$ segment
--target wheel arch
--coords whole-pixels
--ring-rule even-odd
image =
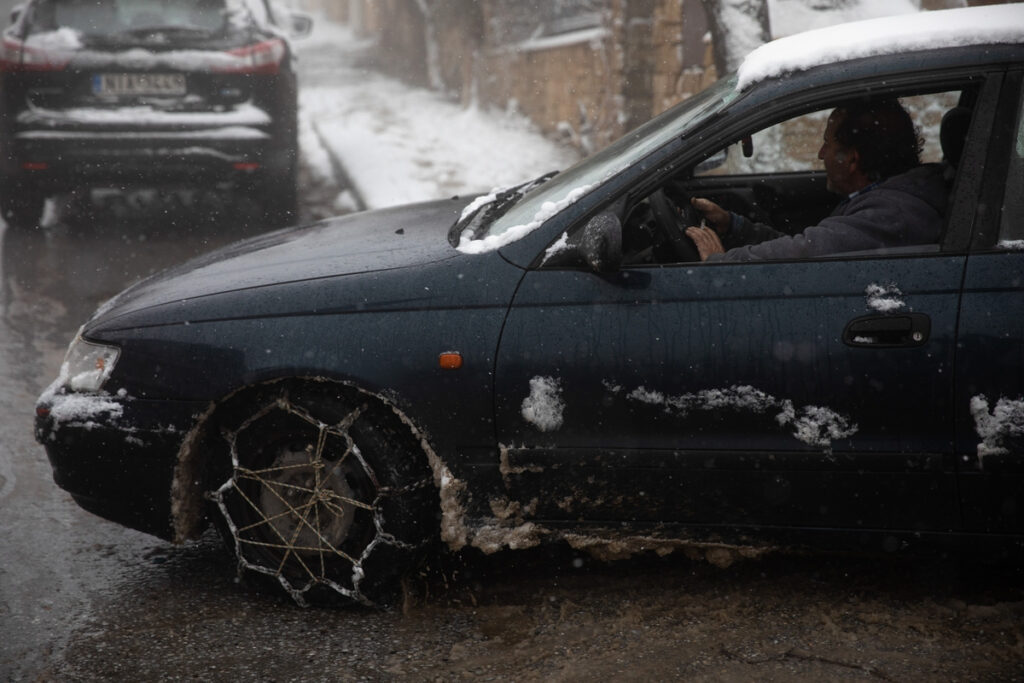
[[[408,430],[409,444],[415,446],[414,453],[422,458],[422,465],[433,477],[434,484],[440,494],[452,479],[450,472],[437,453],[428,435],[400,406],[396,397],[369,390],[354,381],[311,375],[300,375],[264,379],[241,387],[210,404],[185,436],[177,453],[171,489],[171,521],[174,542],[180,543],[197,537],[208,525],[208,504],[207,495],[212,477],[218,473],[217,467],[226,463],[216,463],[218,455],[226,455],[225,446],[218,429],[222,415],[235,406],[243,406],[254,401],[262,394],[275,388],[298,389],[303,387],[332,388],[338,391],[341,399],[354,401],[370,401],[390,410]]]

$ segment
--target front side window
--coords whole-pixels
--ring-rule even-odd
[[[928,252],[937,250],[945,230],[950,191],[956,174],[957,142],[942,125],[947,111],[965,109],[968,122],[971,110],[960,103],[971,98],[959,89],[897,97],[843,100],[738,137],[735,143],[710,155],[691,168],[686,168],[628,211],[624,227],[625,262],[634,264],[692,261],[755,261],[818,258],[895,249]],[[704,223],[713,233],[688,230]],[[957,128],[961,147],[967,126]]]

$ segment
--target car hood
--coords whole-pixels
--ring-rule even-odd
[[[469,200],[453,199],[356,214],[327,220],[304,227],[284,229],[227,246],[135,284],[105,304],[95,313],[86,329],[101,321],[108,323],[119,317],[146,309],[231,292],[296,282],[421,266],[448,259],[467,258],[448,244],[447,233]]]

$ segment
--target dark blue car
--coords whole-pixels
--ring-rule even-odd
[[[642,552],[696,551],[719,564],[773,550],[816,548],[878,552],[960,547],[1017,553],[1024,530],[1024,5],[927,13],[783,39],[752,53],[740,70],[571,169],[488,195],[365,213],[269,234],[214,253],[127,289],[95,314],[72,344],[60,376],[37,403],[36,431],[52,462],[56,482],[91,512],[167,539],[183,541],[216,523],[245,572],[277,581],[299,601],[338,594],[359,602],[377,602],[435,541],[492,552],[559,540],[607,558]],[[687,198],[705,197],[734,212],[796,234],[836,208],[817,158],[829,112],[846,102],[898,97],[926,141],[921,161],[943,175],[947,197],[941,232],[934,241],[775,261],[701,262],[684,229],[699,222]]]

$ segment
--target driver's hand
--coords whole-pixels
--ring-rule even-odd
[[[706,261],[711,254],[722,253],[726,252],[716,231],[708,227],[703,227],[691,226],[686,229],[686,234],[692,239],[696,246],[700,255],[701,261]]]
[[[707,223],[720,235],[724,235],[728,233],[731,223],[731,214],[709,199],[694,197],[691,200],[691,205],[703,214]]]

